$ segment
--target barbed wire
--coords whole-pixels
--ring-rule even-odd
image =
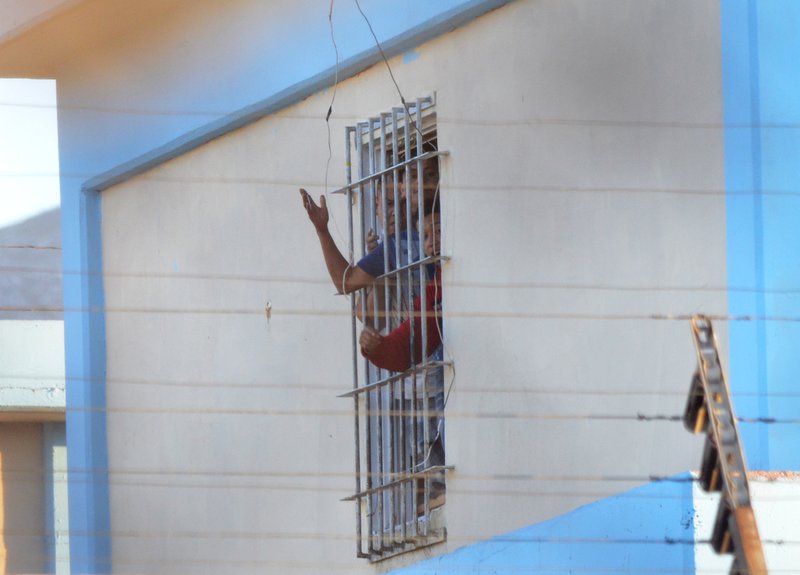
[[[479,311],[481,310],[461,311],[451,309],[439,313],[444,318],[474,319],[479,318],[485,319],[498,318],[524,320],[633,321],[666,321],[688,322],[697,312],[647,313],[602,313],[598,314],[571,312]],[[262,316],[265,312],[263,308],[248,307],[236,308],[197,308],[151,307],[79,306],[68,307],[58,306],[0,306],[0,312],[25,313],[74,313],[107,314],[198,315]],[[352,317],[352,311],[348,309],[278,308],[273,305],[270,309],[271,316]],[[764,315],[732,315],[711,313],[704,316],[710,320],[722,322],[769,322],[792,323],[800,322],[800,316]]]
[[[482,280],[469,281],[453,280],[445,284],[443,288],[507,289],[595,291],[646,292],[660,293],[671,292],[729,293],[740,293],[786,295],[800,294],[800,287],[774,288],[763,288],[744,286],[731,286],[702,284],[690,285],[635,285],[596,283],[576,283],[547,281],[509,282],[494,282]],[[95,277],[127,279],[229,281],[261,283],[288,283],[329,285],[331,281],[329,277],[317,276],[313,277],[301,276],[222,273],[153,272],[139,272],[115,270],[92,271],[84,270],[67,270],[30,266],[0,266],[0,273],[21,273]]]
[[[337,392],[342,390],[341,386],[334,384],[288,381],[283,382],[219,380],[211,381],[144,379],[117,377],[97,378],[46,374],[18,373],[0,373],[0,381],[24,381],[53,382],[51,386],[64,392],[64,385],[70,382],[92,385],[124,385],[186,388],[253,389],[269,390],[288,389],[295,391],[316,391]],[[492,394],[554,395],[638,396],[686,397],[687,391],[655,389],[644,389],[637,387],[610,389],[589,388],[578,386],[574,388],[532,388],[527,385],[523,387],[504,387],[500,386],[474,387],[461,385],[460,392],[470,394],[485,393],[490,390]],[[774,391],[732,391],[732,397],[800,397],[800,391]],[[12,387],[5,385],[1,389],[13,389],[23,391],[41,391],[42,387],[17,385]]]
[[[800,129],[800,122],[735,122],[727,123],[718,121],[633,119],[559,117],[555,116],[489,118],[459,117],[440,116],[438,122],[458,125],[507,127],[541,125],[568,126],[589,126],[623,128],[640,128],[695,129],[700,131],[734,129]],[[88,112],[137,116],[183,116],[192,117],[203,116],[216,120],[236,113],[236,109],[209,110],[137,108],[129,107],[68,104],[41,104],[10,100],[0,101],[0,107],[39,109]],[[269,117],[275,120],[303,120],[313,122],[319,121],[319,115],[277,111]],[[331,119],[345,123],[358,121],[364,116],[358,112],[331,113]],[[394,56],[389,60],[401,57]]]
[[[468,183],[450,182],[445,188],[449,194],[461,191],[534,193],[548,193],[604,195],[624,194],[661,195],[743,197],[761,196],[800,197],[800,190],[786,189],[732,190],[722,188],[685,188],[665,187],[589,186],[554,184],[526,185],[510,184],[501,184],[493,181],[484,183]],[[251,176],[226,177],[202,176],[192,177],[149,174],[137,175],[139,181],[145,182],[171,184],[224,185],[236,186],[257,185],[272,186],[262,191],[273,193],[289,193],[296,194],[296,188],[301,187],[324,190],[325,181],[314,183],[291,179],[280,179]],[[61,178],[86,180],[95,177],[94,173],[80,173],[16,172],[0,171],[0,177],[21,178]],[[162,190],[166,193],[170,190]]]

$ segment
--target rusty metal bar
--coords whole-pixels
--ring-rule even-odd
[[[454,466],[443,465],[439,466],[432,466],[423,470],[408,474],[393,480],[388,483],[372,489],[351,495],[340,500],[344,502],[356,500],[373,494],[382,491],[393,488],[397,483],[431,476],[438,472],[443,471],[454,470]]]
[[[701,484],[707,491],[720,488],[723,492],[712,536],[712,544],[717,553],[734,553],[734,571],[754,575],[766,575],[767,571],[761,542],[751,504],[746,462],[739,437],[738,426],[729,389],[722,370],[717,343],[710,320],[700,314],[692,318],[692,331],[698,362],[697,370],[693,378],[683,422],[687,428],[696,433],[706,430],[707,434],[701,471]],[[702,387],[702,406],[698,387]]]

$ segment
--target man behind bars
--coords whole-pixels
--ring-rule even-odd
[[[421,297],[416,297],[414,303],[414,316],[384,336],[377,330],[366,324],[359,339],[362,354],[375,366],[397,372],[406,371],[425,354],[429,362],[441,362],[443,358],[441,312],[441,283],[440,267],[436,265],[426,287],[426,346],[422,345]],[[421,377],[416,377],[415,388],[406,383],[405,405],[400,406],[400,411],[411,415],[415,429],[423,430],[409,446],[409,451],[414,448],[415,462],[408,466],[416,472],[445,465],[444,438],[444,377],[442,364],[438,364],[424,370]],[[430,257],[440,255],[440,226],[439,211],[424,215],[424,247],[426,256]],[[440,470],[431,475],[429,509],[444,505],[445,494],[444,473]],[[417,510],[420,515],[424,512],[424,483],[419,481]],[[428,416],[427,423],[421,419],[426,409]],[[412,424],[406,424],[406,428],[412,428]]]
[[[336,245],[328,227],[329,213],[325,196],[320,196],[320,202],[318,206],[305,189],[299,189],[306,212],[317,233],[328,272],[337,292],[347,294],[362,288],[372,286],[377,278],[385,273],[384,264],[384,250],[388,248],[389,269],[396,269],[394,240],[398,236],[400,245],[400,267],[419,259],[419,238],[416,227],[412,224],[410,237],[406,234],[405,207],[409,201],[412,218],[416,220],[419,206],[416,163],[410,169],[410,186],[401,180],[400,190],[401,206],[398,210],[393,204],[392,185],[386,185],[387,212],[388,230],[384,230],[385,236],[384,241],[380,242],[372,229],[367,236],[367,247],[369,251],[355,266],[350,265]],[[423,203],[433,203],[435,192],[438,188],[438,160],[434,158],[423,162]],[[376,208],[381,206],[381,192],[376,195]],[[400,225],[400,234],[395,234],[395,225]],[[382,214],[376,209],[381,222]],[[406,193],[410,187],[411,195]],[[419,295],[414,291],[413,296]]]

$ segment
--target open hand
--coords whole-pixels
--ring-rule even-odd
[[[303,202],[303,205],[307,213],[309,218],[317,231],[324,231],[327,227],[329,219],[329,213],[324,195],[320,196],[320,205],[318,206],[313,200],[306,190],[301,188],[299,191]]]

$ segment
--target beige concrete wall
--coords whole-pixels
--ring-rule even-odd
[[[3,534],[0,540],[0,574],[42,573],[45,561],[44,534],[42,432],[41,423],[0,423],[0,515],[0,530]]]
[[[437,553],[553,516],[660,475],[689,470],[699,459],[696,445],[678,423],[637,421],[637,415],[680,414],[695,361],[687,321],[653,319],[653,315],[725,312],[725,262],[718,7],[712,1],[518,1],[390,63],[407,98],[436,93],[440,148],[451,152],[442,162],[443,249],[451,258],[444,271],[446,353],[457,367],[447,410],[447,459],[453,465],[446,506],[449,542],[427,552]],[[108,365],[108,428],[114,563],[118,573],[213,572],[368,572],[374,569],[355,557],[353,505],[338,501],[354,490],[351,401],[335,397],[351,385],[348,302],[332,294],[315,236],[299,204],[298,185],[321,194],[328,151],[324,117],[332,95],[328,91],[102,193]],[[331,189],[343,182],[343,127],[398,104],[399,98],[381,65],[339,85],[332,120]],[[344,201],[332,197],[337,242],[347,230]],[[419,559],[419,555],[399,557],[378,570]]]

